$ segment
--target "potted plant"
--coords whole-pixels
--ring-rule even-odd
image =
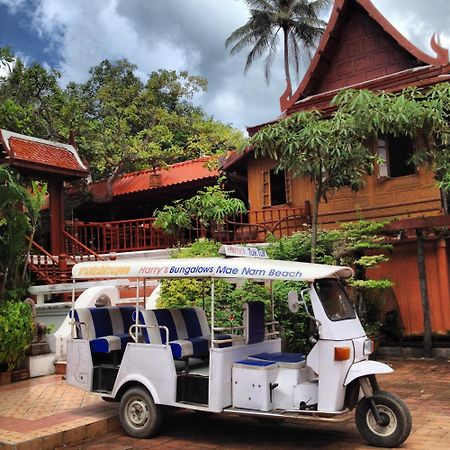
[[[33,333],[33,322],[30,307],[22,301],[5,301],[0,303],[0,384],[7,384],[11,379],[11,372],[20,362],[24,358],[26,351],[31,344]]]

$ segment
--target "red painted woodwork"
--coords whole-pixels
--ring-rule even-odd
[[[52,255],[60,255],[63,250],[63,233],[62,235],[64,224],[63,187],[63,181],[59,178],[50,178],[48,184],[48,189],[50,201],[50,232],[51,246],[50,251]]]
[[[252,211],[247,214],[242,214],[232,217],[220,226],[207,229],[197,224],[191,229],[174,236],[169,236],[153,226],[155,218],[149,218],[107,222],[75,223],[66,225],[67,233],[82,245],[77,245],[72,242],[67,243],[66,251],[70,254],[88,254],[90,250],[95,254],[101,254],[115,252],[136,251],[162,249],[176,245],[177,243],[188,244],[201,237],[210,237],[225,244],[240,243],[253,243],[264,242],[269,234],[279,237],[303,230],[310,224],[310,210],[309,203],[305,203],[303,206],[257,210]]]
[[[212,162],[212,157],[204,157],[197,159],[174,164],[165,168],[153,170],[148,169],[130,173],[126,173],[113,182],[112,191],[113,197],[123,196],[153,189],[159,189],[200,180],[214,179],[218,177],[219,173],[218,169],[207,165]],[[106,181],[101,181],[90,185],[90,191],[93,197],[99,201],[108,195]]]
[[[394,251],[389,255],[390,259],[387,263],[383,263],[379,268],[370,270],[369,274],[375,278],[388,278],[394,282],[393,290],[399,307],[405,335],[419,335],[424,333],[423,317],[418,275],[417,254],[417,243],[413,241],[407,242],[400,242],[394,244]],[[445,240],[433,240],[426,243],[426,271],[433,332],[446,333],[450,332],[450,292],[449,273],[450,267],[448,261],[450,250]]]
[[[441,82],[450,81],[449,53],[433,38],[430,45],[436,56],[427,55],[412,44],[388,22],[369,0],[335,0],[331,16],[316,53],[300,85],[291,97],[282,96],[283,118],[296,112],[317,109],[327,118],[334,110],[329,101],[343,88],[367,89],[391,92],[398,92],[407,87],[427,88]],[[366,219],[401,219],[392,226],[392,231],[404,230],[411,226],[422,225],[427,228],[431,222],[441,226],[448,223],[447,219],[441,219],[443,212],[441,195],[431,171],[423,167],[413,174],[392,178],[378,177],[378,167],[372,175],[367,175],[365,188],[356,193],[345,187],[330,195],[327,202],[320,205],[319,222],[322,227],[333,228],[341,222],[356,220],[359,216]],[[423,333],[423,318],[417,266],[417,242],[411,241],[396,243],[389,262],[373,273],[394,280],[394,291],[404,323],[404,330],[406,335]],[[450,331],[450,251],[448,242],[435,240],[427,243],[426,262],[433,328],[435,332],[444,333]],[[252,159],[250,147],[242,156],[236,155],[225,164],[227,171],[238,164],[247,168],[249,202],[253,209],[260,209],[262,201],[262,173],[274,167],[275,163],[267,158]],[[292,191],[293,207],[313,198],[313,188],[309,179],[292,179]],[[261,128],[280,119],[247,128],[251,137]],[[375,142],[369,142],[369,150],[376,151]]]
[[[57,174],[62,177],[67,178],[76,178],[88,176],[88,170],[79,157],[74,146],[45,140],[0,129],[0,142],[2,149],[0,153],[0,163],[3,159],[10,165],[26,172],[37,173],[41,176],[45,176],[49,174]]]
[[[331,59],[323,59],[316,69],[315,75],[304,95],[311,95],[337,89],[381,77],[417,66],[417,60],[389,36],[378,23],[373,20],[358,4],[349,12],[347,17],[343,18],[339,30],[339,36],[335,38],[330,38],[327,50],[328,54],[332,55]]]

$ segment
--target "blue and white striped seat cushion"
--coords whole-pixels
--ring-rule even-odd
[[[134,307],[99,307],[97,308],[82,308],[75,310],[75,320],[85,324],[77,327],[77,333],[78,337],[90,340],[91,352],[106,353],[117,350],[123,350],[132,339],[128,332],[129,328],[134,322],[132,318]]]
[[[210,330],[207,321],[206,315],[203,309],[198,307],[191,308],[171,309],[160,309],[144,311],[141,313],[144,319],[145,325],[152,325],[152,328],[148,328],[144,333],[145,341],[156,344],[166,344],[166,330],[153,327],[157,326],[166,327],[169,333],[169,343],[174,358],[179,359],[190,357],[201,357],[206,355],[209,349],[210,335]]]

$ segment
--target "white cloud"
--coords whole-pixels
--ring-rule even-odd
[[[274,119],[279,113],[279,98],[285,87],[282,61],[276,60],[273,67],[271,84],[267,87],[261,62],[256,63],[244,78],[243,73],[246,51],[231,58],[224,46],[224,41],[233,30],[245,23],[248,17],[248,10],[242,1],[230,0],[36,0],[34,11],[26,0],[0,0],[0,4],[7,5],[11,11],[23,11],[31,15],[33,25],[49,44],[47,51],[58,55],[64,82],[73,80],[79,82],[88,79],[88,70],[105,58],[112,59],[126,58],[138,66],[138,74],[143,77],[152,71],[161,68],[183,70],[206,77],[209,83],[208,93],[195,97],[210,115],[225,122],[230,122],[240,128]],[[420,48],[430,53],[429,41],[433,31],[441,31],[442,44],[450,46],[450,4],[445,0],[433,0],[433,6],[422,0],[373,0],[375,4],[386,17]]]
[[[11,14],[14,14],[22,8],[25,4],[26,0],[0,0],[0,5],[5,5],[8,9]]]

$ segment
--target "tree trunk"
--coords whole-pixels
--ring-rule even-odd
[[[441,190],[441,191],[443,211],[445,215],[449,214],[449,196],[448,192],[442,189]]]
[[[311,263],[315,263],[316,257],[317,244],[318,224],[318,218],[319,208],[321,196],[321,192],[320,188],[316,188],[314,195],[313,203],[312,208],[312,214],[311,237]]]
[[[290,89],[289,96],[290,99],[292,96],[292,87],[289,66],[289,54],[288,35],[287,30],[283,30],[284,44],[284,67],[286,83],[288,89]]]
[[[432,327],[430,313],[430,309],[427,285],[425,254],[425,240],[422,229],[416,229],[416,233],[418,241],[418,267],[420,288],[423,312],[424,326],[424,337],[423,346],[425,356],[431,356],[432,340]]]

